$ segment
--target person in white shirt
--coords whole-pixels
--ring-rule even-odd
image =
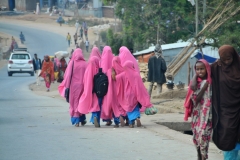
[[[88,39],[86,39],[85,43],[86,49],[87,53],[89,48],[89,43]]]
[[[79,24],[77,20],[75,24],[76,32],[77,33],[79,26]]]

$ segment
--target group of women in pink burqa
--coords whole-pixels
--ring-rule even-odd
[[[69,101],[70,105],[69,110],[72,124],[78,127],[81,123],[82,126],[86,124],[86,114],[92,113],[90,120],[94,125],[96,127],[100,127],[100,119],[102,119],[109,127],[114,119],[115,127],[123,126],[127,125],[131,128],[133,128],[135,124],[139,127],[141,126],[140,117],[140,112],[144,112],[146,108],[152,107],[149,96],[140,76],[140,71],[136,60],[126,46],[122,46],[119,50],[119,56],[114,56],[112,49],[108,46],[104,46],[102,55],[97,47],[93,47],[88,63],[84,59],[83,54],[81,49],[77,48],[73,53],[66,71],[65,73],[63,82],[59,86],[59,94],[64,97],[64,93],[66,88],[70,89]],[[102,98],[98,98],[96,94],[93,91],[93,77],[99,72],[99,68],[102,68],[103,73],[107,75],[109,84],[108,85],[108,93]]]

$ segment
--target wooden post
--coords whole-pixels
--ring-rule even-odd
[[[188,86],[190,83],[190,77],[191,71],[190,62],[188,62]]]

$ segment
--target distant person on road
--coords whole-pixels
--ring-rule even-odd
[[[87,28],[87,23],[84,21],[83,20],[82,26],[84,30]]]
[[[42,63],[40,58],[38,58],[36,53],[34,54],[33,63],[34,70],[36,77],[36,85],[40,85],[40,81],[39,74],[41,73]]]
[[[87,53],[89,49],[89,42],[87,38],[85,42],[86,49]]]
[[[83,28],[81,26],[80,31],[80,38],[78,39],[82,39],[83,37]]]
[[[76,32],[77,34],[79,26],[78,19],[75,24]]]
[[[18,47],[18,45],[14,38],[12,36],[12,42],[11,43],[10,50],[13,51],[13,49],[17,49]]]
[[[86,118],[85,114],[81,114],[78,110],[77,108],[79,103],[79,100],[82,95],[84,91],[84,86],[83,82],[85,71],[87,67],[87,63],[84,58],[82,52],[82,50],[78,48],[74,52],[71,60],[66,71],[66,75],[64,77],[65,82],[64,84],[65,88],[70,88],[69,101],[70,104],[69,111],[71,118],[72,125],[74,125],[79,128],[79,124],[80,122],[83,127],[86,123]],[[87,106],[82,106],[85,107]]]
[[[64,22],[65,22],[64,19],[63,19],[61,14],[59,14],[59,16],[57,20],[57,23],[61,24],[60,25],[61,27]]]
[[[204,160],[208,159],[208,153],[209,143],[211,139],[212,131],[212,117],[211,88],[212,81],[211,76],[211,70],[210,66],[206,60],[202,59],[201,59],[196,62],[194,69],[195,68],[196,75],[192,78],[195,80],[192,80],[190,86],[192,85],[197,86],[197,89],[194,91],[189,88],[184,105],[186,109],[185,108],[185,113],[184,120],[188,120],[188,117],[191,117],[192,122],[191,123],[193,135],[193,143],[195,144],[197,151],[198,159],[200,160]]]
[[[68,32],[66,39],[68,41],[68,45],[70,48],[71,40],[71,36]]]
[[[60,61],[58,69],[59,69],[58,72],[58,78],[57,82],[61,83],[63,81],[64,75],[65,72],[67,67],[67,63],[65,59],[66,58],[61,58]]]
[[[25,38],[25,37],[21,31],[20,36],[20,40],[22,44],[24,44]]]
[[[75,46],[77,43],[77,33],[75,33],[73,37],[74,37]]]
[[[147,81],[150,82],[148,90],[148,92],[151,98],[152,92],[152,88],[153,90],[154,83],[157,83],[157,95],[159,95],[162,91],[162,85],[167,82],[166,81],[165,73],[167,69],[166,63],[162,55],[162,48],[160,44],[157,44],[154,49],[155,55],[151,56],[148,63],[148,77]]]
[[[43,77],[44,79],[47,90],[48,93],[50,90],[51,81],[52,82],[54,82],[54,65],[52,61],[51,61],[49,56],[47,55],[43,57],[45,58],[44,59],[41,72],[39,76]]]
[[[85,37],[87,40],[88,36],[88,28],[85,28],[84,31]]]

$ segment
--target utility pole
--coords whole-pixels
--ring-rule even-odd
[[[206,11],[206,0],[203,0],[203,17],[204,23],[205,25],[205,21]]]
[[[198,0],[195,0],[196,5],[195,3],[196,7],[195,5],[196,9],[196,13],[195,17],[196,23],[196,37],[198,33],[198,14],[199,16],[198,9]]]
[[[159,42],[160,30],[160,25],[159,24],[161,20],[161,16],[160,14],[159,19],[157,30],[157,43],[156,44],[160,43]],[[161,0],[158,1],[159,7],[161,4]]]

